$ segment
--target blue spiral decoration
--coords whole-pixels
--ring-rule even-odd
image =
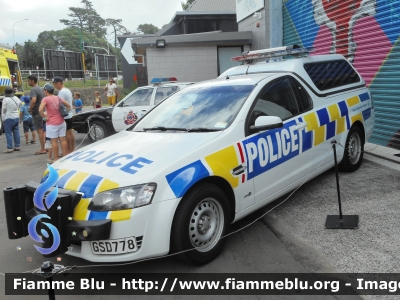
[[[43,211],[47,211],[55,202],[57,198],[58,194],[58,187],[56,186],[52,191],[48,193],[44,202],[43,200],[45,195],[47,191],[53,187],[57,182],[59,178],[57,171],[50,165],[48,165],[49,175],[47,179],[38,187],[34,194],[33,200],[36,207]],[[47,255],[55,251],[59,247],[60,243],[60,235],[58,229],[53,225],[49,223],[43,222],[41,224],[47,227],[48,230],[42,228],[40,232],[43,237],[50,238],[50,233],[53,238],[53,245],[49,248],[44,248],[34,245],[38,252],[44,255]],[[43,243],[42,237],[37,233],[37,225],[41,219],[52,219],[46,214],[41,214],[31,219],[28,225],[28,232],[32,239],[37,242]]]
[[[41,210],[44,211],[48,210],[54,203],[55,202],[58,195],[58,187],[55,187],[47,196],[45,201],[47,208],[44,205],[44,204],[43,200],[46,192],[56,184],[59,178],[59,176],[57,172],[52,166],[48,164],[49,175],[47,179],[41,184],[39,186],[36,190],[33,197],[34,205]]]

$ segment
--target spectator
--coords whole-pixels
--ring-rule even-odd
[[[48,158],[47,162],[50,163],[52,163],[53,159],[52,154],[52,150],[51,139],[46,136],[45,143],[45,149],[48,154]],[[44,111],[45,118],[43,118],[44,122],[43,127],[44,132],[46,132],[46,125],[47,117],[47,113],[48,112]]]
[[[42,117],[46,119],[46,137],[49,137],[51,140],[52,148],[54,156],[54,160],[49,163],[59,160],[58,141],[59,139],[62,150],[63,156],[67,155],[68,147],[65,136],[66,136],[66,123],[64,119],[61,115],[59,107],[62,102],[66,107],[69,111],[71,108],[70,104],[59,96],[53,96],[54,86],[50,84],[46,84],[44,87],[44,91],[45,95],[39,108],[39,111]],[[46,109],[47,117],[44,113],[44,109]]]
[[[36,144],[36,131],[34,127],[31,114],[29,113],[30,97],[28,96],[22,96],[21,98],[22,104],[20,108],[20,124],[23,123],[24,134],[25,136],[26,141],[26,145],[35,144]],[[31,131],[32,137],[31,141],[29,141],[29,130]]]
[[[75,111],[76,114],[82,112],[83,104],[82,100],[80,99],[81,95],[79,92],[75,92],[73,96],[74,96],[74,104],[73,109],[74,107]]]
[[[67,151],[66,155],[74,151],[75,147],[75,139],[72,128],[73,114],[72,109],[71,109],[68,116],[64,118],[66,123],[66,139],[68,147],[67,146]],[[70,90],[64,86],[63,82],[63,78],[59,76],[57,76],[53,78],[54,87],[58,90],[59,90],[58,95],[58,96],[64,100],[69,103],[69,107],[72,107],[73,96]]]
[[[101,99],[99,91],[95,91],[95,101],[93,103],[93,108],[101,108],[102,106],[102,99]]]
[[[29,112],[32,116],[33,125],[37,132],[40,144],[40,151],[33,153],[36,155],[43,154],[47,154],[44,147],[45,137],[43,133],[43,121],[41,116],[39,113],[39,109],[43,96],[43,89],[37,83],[37,77],[34,75],[29,75],[27,78],[28,85],[32,87],[30,94],[30,107]]]
[[[20,151],[20,146],[19,123],[19,114],[18,112],[21,105],[21,101],[18,97],[14,96],[13,87],[5,87],[5,98],[3,99],[2,110],[4,123],[4,127],[6,136],[7,144],[7,150],[4,151],[4,153],[11,153],[14,151]],[[14,148],[13,145],[13,139],[14,141]]]
[[[116,104],[116,100],[118,93],[118,87],[115,83],[113,78],[111,76],[109,79],[109,83],[107,84],[106,85],[104,89],[107,93],[107,96],[108,104],[113,106]]]

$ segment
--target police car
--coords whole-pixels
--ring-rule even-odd
[[[343,56],[335,54],[303,57],[312,48],[283,47],[250,52],[234,59],[245,63],[228,70],[216,79],[192,85],[172,95],[127,129],[111,137],[72,153],[53,164],[58,179],[54,181],[61,195],[70,193],[73,204],[65,200],[63,205],[72,207],[70,221],[58,221],[62,241],[67,254],[95,262],[122,262],[179,253],[180,259],[201,265],[214,259],[223,248],[230,225],[332,167],[334,163],[331,141],[335,140],[344,147],[337,147],[340,168],[345,171],[356,171],[362,162],[364,145],[371,135],[374,125],[374,108],[371,95],[360,75]],[[273,62],[264,60],[291,54],[297,58]],[[50,178],[47,172],[37,190],[42,188]],[[35,191],[35,184],[26,184],[27,191]],[[67,215],[62,209],[57,213]]]
[[[81,113],[74,116],[73,127],[78,133],[88,133],[90,129],[89,140],[92,142],[102,139],[110,135],[125,129],[133,124],[136,120],[144,115],[154,106],[173,93],[193,83],[194,82],[177,82],[176,77],[170,77],[166,78],[152,78],[151,85],[138,88],[131,92],[114,107],[107,107],[92,110]]]

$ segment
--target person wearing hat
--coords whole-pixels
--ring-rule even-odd
[[[67,151],[66,132],[66,125],[65,121],[60,112],[60,103],[64,104],[68,111],[71,109],[70,104],[66,101],[58,96],[53,95],[54,91],[54,86],[51,84],[47,84],[43,87],[45,96],[42,100],[39,109],[39,113],[43,118],[47,118],[46,125],[46,137],[50,138],[52,146],[54,156],[54,160],[50,163],[59,159],[58,140],[60,140],[62,151],[63,156],[67,155]],[[47,116],[45,115],[44,110],[46,109]]]
[[[26,145],[35,144],[36,144],[36,131],[34,127],[32,119],[32,115],[29,113],[30,101],[30,96],[26,95],[21,97],[22,104],[20,108],[20,124],[23,123],[24,134],[25,136],[26,141]],[[29,130],[31,131],[32,137],[31,141],[29,141]]]
[[[59,91],[58,96],[62,99],[68,102],[71,108],[73,105],[73,97],[72,93],[69,89],[64,86],[63,82],[63,78],[59,76],[55,76],[53,79],[53,83],[55,88]],[[64,117],[66,124],[66,139],[68,147],[67,148],[67,154],[68,154],[74,151],[75,147],[75,139],[72,128],[73,116],[72,108],[69,112],[68,116]]]
[[[29,75],[27,78],[27,84],[31,87],[30,94],[30,105],[29,114],[31,112],[33,125],[38,133],[38,137],[40,145],[40,150],[35,152],[34,155],[39,155],[48,153],[44,149],[45,143],[45,138],[43,128],[43,120],[39,112],[39,107],[41,103],[42,98],[44,97],[43,93],[43,88],[38,85],[38,78],[34,75]]]
[[[21,101],[18,97],[14,96],[13,87],[5,87],[5,98],[3,99],[2,110],[4,123],[4,127],[6,136],[7,144],[7,150],[4,151],[4,153],[11,153],[15,151],[20,151],[20,144],[19,121],[19,109],[21,105]],[[13,140],[14,142],[14,148],[13,145]]]

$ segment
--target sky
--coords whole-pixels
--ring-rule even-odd
[[[65,25],[58,21],[61,19],[70,19],[68,7],[84,7],[80,0],[0,0],[0,8],[1,14],[0,21],[0,43],[5,43],[10,45],[14,45],[13,38],[18,43],[22,44],[29,39],[33,41],[37,39],[39,33],[48,30],[59,30],[65,28]],[[136,30],[139,24],[150,23],[160,28],[164,25],[170,22],[177,11],[182,11],[181,0],[107,0],[91,0],[94,8],[103,19],[111,18],[116,19],[122,19],[122,23],[128,30],[132,32]],[[107,31],[109,41],[113,41],[113,31],[112,27],[108,27]],[[21,21],[25,19],[29,20]]]

